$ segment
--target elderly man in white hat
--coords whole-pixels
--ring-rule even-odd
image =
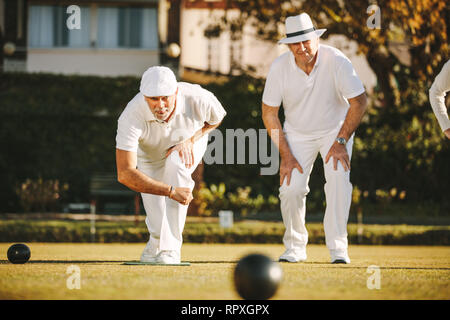
[[[118,119],[118,126],[116,140],[116,157],[118,180],[131,189],[141,193],[146,214],[146,223],[150,234],[150,238],[141,256],[141,262],[167,264],[179,264],[183,232],[188,205],[192,199],[192,192],[194,185],[191,175],[201,160],[206,150],[209,132],[218,127],[226,113],[221,104],[213,94],[197,85],[177,81],[173,72],[167,67],[154,66],[148,69],[142,76],[139,93],[130,101]]]
[[[280,173],[280,203],[283,221],[286,229],[283,239],[286,250],[280,257],[279,261],[292,262],[306,261],[306,248],[309,236],[305,226],[306,196],[309,191],[308,182],[315,160],[320,152],[323,162],[326,181],[325,185],[326,207],[324,222],[326,244],[330,252],[332,263],[351,263],[348,253],[347,224],[352,196],[352,186],[350,182],[350,161],[354,133],[360,122],[367,106],[365,90],[349,59],[338,49],[319,43],[319,38],[327,29],[316,29],[307,13],[286,18],[286,37],[278,42],[289,46],[289,51],[278,57],[272,64],[266,80],[262,101],[262,116],[265,126],[278,148],[281,156]],[[283,129],[277,114],[282,103],[285,119]]]

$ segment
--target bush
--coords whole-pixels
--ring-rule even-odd
[[[273,212],[278,211],[279,205],[279,198],[270,195],[266,198],[260,194],[255,197],[251,197],[250,195],[252,188],[249,186],[237,188],[236,192],[226,192],[226,187],[225,183],[219,183],[219,185],[212,184],[209,188],[203,184],[198,190],[194,190],[194,201],[198,210],[197,214],[200,216],[218,216],[218,212],[221,210],[230,210],[234,212],[237,218],[243,218],[255,213],[263,211]]]
[[[277,243],[281,244],[285,228],[282,222],[268,222],[243,220],[235,223],[231,229],[222,229],[218,223],[187,223],[183,233],[184,242],[199,243]],[[90,221],[66,221],[0,220],[0,242],[91,242]],[[348,224],[348,230],[349,244],[401,245],[450,245],[450,227],[446,226],[364,225],[362,234],[358,236],[358,224]],[[131,222],[96,222],[95,242],[105,243],[116,242],[147,242],[149,234],[145,224],[141,223],[137,226]],[[308,223],[309,243],[316,244],[325,244],[325,238],[322,223]]]
[[[44,181],[40,178],[36,180],[27,179],[16,188],[16,193],[19,197],[20,203],[25,212],[32,212],[39,211],[37,212],[53,211],[56,209],[56,205],[61,197],[68,189],[68,185],[67,183],[61,186],[58,180],[48,180]]]

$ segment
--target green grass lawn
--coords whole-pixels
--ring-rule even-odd
[[[28,243],[32,253],[30,261],[23,265],[14,265],[7,262],[6,252],[11,243],[0,243],[0,299],[158,299],[219,300],[240,299],[233,287],[232,274],[237,261],[245,254],[255,252],[266,254],[275,260],[283,251],[282,244],[183,244],[182,260],[191,262],[190,266],[165,267],[161,266],[130,266],[122,265],[124,261],[138,260],[144,244],[82,244],[60,243]],[[308,262],[294,264],[282,263],[283,282],[273,299],[299,300],[308,299],[450,299],[450,247],[434,246],[352,246],[348,249],[353,263],[346,265],[333,265],[329,263],[328,251],[324,245],[308,245]],[[70,265],[77,265],[81,271],[81,289],[68,290],[66,283],[70,275],[66,272]],[[380,267],[380,289],[368,289],[367,280],[371,275],[366,270],[371,264]]]

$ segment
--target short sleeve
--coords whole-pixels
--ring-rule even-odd
[[[142,135],[143,129],[143,121],[138,119],[133,115],[126,112],[126,109],[119,118],[116,138],[116,148],[122,150],[133,152],[137,152],[139,144],[139,140]]]
[[[429,89],[437,95],[443,97],[447,91],[450,91],[450,60],[449,60],[443,65],[442,69],[433,82],[432,87]]]
[[[225,116],[226,115],[226,111],[224,109],[222,105],[219,101],[215,96],[215,95],[210,92],[208,92],[206,102],[205,100],[207,113],[205,117],[205,122],[206,122],[211,125],[215,125],[221,122]]]
[[[364,86],[363,85],[352,65],[349,59],[344,57],[340,59],[340,63],[338,66],[336,74],[337,80],[337,85],[340,91],[344,98],[348,99],[353,98],[365,92]]]
[[[281,80],[278,75],[277,68],[274,62],[271,67],[267,76],[263,93],[262,102],[268,106],[279,107],[282,102],[282,93]]]

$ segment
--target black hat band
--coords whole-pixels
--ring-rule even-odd
[[[288,33],[287,32],[286,37],[288,37],[288,38],[297,36],[307,33],[309,33],[316,30],[315,29],[313,26],[313,28],[307,29],[305,30],[292,33]]]

